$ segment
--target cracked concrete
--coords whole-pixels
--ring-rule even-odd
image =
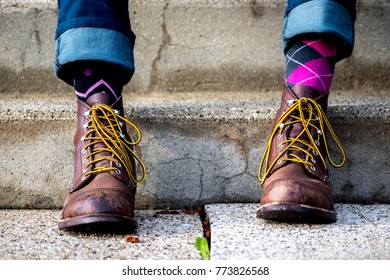
[[[166,0],[162,12],[162,22],[161,26],[162,32],[162,41],[160,45],[157,53],[157,57],[153,60],[152,64],[152,68],[150,74],[150,83],[147,90],[145,91],[148,93],[155,91],[159,78],[158,64],[160,61],[165,47],[170,44],[170,36],[167,30],[166,21],[166,15],[165,13],[169,5],[169,1],[167,0]]]
[[[129,12],[133,29],[137,37],[135,48],[135,57],[136,71],[131,83],[124,88],[126,92],[150,93],[156,91],[181,92],[208,91],[256,91],[275,90],[279,87],[283,69],[284,59],[281,49],[280,36],[283,24],[283,12],[286,1],[227,0],[223,1],[183,0],[149,1],[140,0],[129,2]],[[57,17],[57,6],[55,0],[2,0],[0,14],[0,92],[45,92],[72,92],[71,88],[56,79],[53,74],[54,48],[54,34]],[[333,89],[344,89],[367,90],[373,92],[389,87],[390,80],[386,78],[389,71],[387,47],[390,43],[386,32],[389,21],[388,12],[390,8],[386,1],[365,1],[359,1],[356,29],[356,44],[353,56],[338,64]]]
[[[144,137],[149,139],[148,144],[142,147],[145,161],[150,163],[149,168],[150,176],[147,184],[141,188],[158,196],[162,202],[161,207],[169,207],[173,204],[183,208],[202,204],[206,201],[226,201],[223,194],[231,178],[243,173],[245,169],[244,161],[234,142],[228,143],[222,143],[217,129],[208,126],[208,130],[199,129],[193,126],[175,126],[176,131],[173,135],[172,124],[159,124],[157,128],[152,124],[144,124],[143,127],[146,132]],[[248,184],[248,190],[257,191],[254,183],[251,188]],[[147,199],[140,193],[140,200]],[[176,199],[180,196],[180,202]],[[154,135],[148,138],[150,134]]]
[[[339,220],[333,224],[295,224],[279,223],[257,219],[255,214],[259,204],[213,204],[205,206],[205,215],[210,223],[207,229],[207,234],[211,234],[211,260],[255,260],[380,260],[390,260],[390,205],[335,204]],[[127,233],[138,236],[140,242],[136,243],[127,242],[129,235],[90,234],[70,233],[59,231],[57,227],[60,211],[56,210],[4,210],[0,211],[0,260],[200,260],[200,255],[195,246],[195,239],[204,235],[201,218],[192,211],[163,211],[137,210],[135,214],[139,227],[137,231]],[[382,279],[385,272],[374,279]],[[311,275],[303,279],[310,279]],[[389,270],[384,268],[382,272]],[[78,279],[78,275],[72,278]]]
[[[256,202],[260,192],[257,176],[257,167],[279,100],[283,60],[280,48],[280,35],[285,1],[226,0],[151,0],[134,0],[129,3],[131,22],[137,37],[135,49],[136,71],[132,81],[125,89],[126,114],[139,124],[144,134],[144,140],[138,150],[147,164],[149,177],[138,193],[138,207],[190,207],[209,202]],[[71,141],[74,131],[74,102],[71,88],[56,79],[53,74],[54,46],[53,36],[57,18],[57,8],[55,0],[1,0],[0,5],[0,138],[3,147],[0,166],[3,173],[1,185],[10,194],[1,198],[0,207],[19,207],[30,206],[40,208],[61,207],[72,170],[72,150]],[[336,200],[352,202],[388,202],[389,198],[387,165],[389,120],[388,98],[389,78],[388,47],[390,38],[385,31],[390,18],[385,16],[390,8],[385,1],[360,1],[357,25],[357,40],[354,55],[338,65],[331,96],[339,100],[330,109],[330,115],[347,149],[348,162],[342,171],[331,170]],[[378,176],[365,176],[372,170],[378,171]]]
[[[190,208],[208,203],[225,202],[257,202],[261,191],[257,177],[259,163],[271,126],[271,122],[278,103],[279,91],[267,100],[254,93],[241,94],[239,99],[233,94],[199,94],[188,100],[188,94],[178,95],[173,100],[171,95],[149,96],[124,94],[126,115],[142,130],[143,139],[137,150],[147,167],[147,180],[138,187],[137,208]],[[66,98],[59,96],[49,102],[49,96],[41,97],[17,95],[16,99],[11,97],[0,102],[0,140],[2,147],[0,162],[1,178],[0,187],[5,190],[0,198],[0,207],[61,208],[73,170],[72,142],[75,124],[74,97]],[[386,143],[389,138],[390,125],[389,96],[365,98],[365,93],[353,92],[354,100],[346,91],[339,97],[335,91],[329,110],[329,116],[335,130],[346,150],[348,161],[341,170],[330,169],[336,202],[373,202],[388,203],[390,199],[388,164],[389,147]],[[376,176],[371,176],[374,169]]]

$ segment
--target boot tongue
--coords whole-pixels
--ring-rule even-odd
[[[287,93],[297,99],[305,97],[306,98],[310,98],[316,100],[318,104],[320,104],[325,113],[327,109],[328,98],[329,94],[327,93],[323,93],[323,94],[319,92],[315,89],[307,86],[300,85],[292,87],[290,90],[288,88]]]
[[[290,88],[290,93],[293,93],[291,94],[297,97],[295,98],[300,98],[305,97],[314,99],[320,96],[322,94],[315,89],[314,88],[302,85],[297,85],[295,86]]]
[[[110,106],[117,101],[115,97],[107,91],[103,91],[90,95],[86,101],[87,104],[92,107],[94,105],[101,104],[105,104]]]
[[[315,100],[321,107],[326,113],[327,105],[328,94],[321,94],[316,90],[310,87],[304,86],[296,86],[292,88],[287,90],[289,92],[286,94],[291,96],[295,99],[306,98],[310,98]],[[292,139],[296,138],[301,133],[304,128],[301,122],[297,122],[285,128],[286,132],[287,139]],[[305,153],[301,151],[297,150],[289,150],[286,154],[294,154],[300,158],[305,160],[306,156]],[[306,132],[304,132],[299,139],[304,141],[310,144],[310,139]],[[307,146],[299,142],[295,142],[294,146],[299,147],[307,151]],[[313,137],[315,132],[311,127],[310,130]],[[295,112],[294,115],[299,116],[298,112]]]
[[[112,94],[107,91],[102,90],[102,91],[95,93],[88,97],[89,98],[85,102],[91,107],[94,105],[107,105],[114,109],[120,105],[117,101],[118,101]],[[112,153],[108,151],[102,151],[92,157],[94,159],[108,157],[113,157]],[[94,164],[94,167],[98,167],[111,166],[112,164],[113,163],[108,160],[101,160]],[[102,142],[100,142],[92,146],[95,148],[105,149],[108,147]],[[100,119],[103,125],[107,125],[108,121],[104,119]]]

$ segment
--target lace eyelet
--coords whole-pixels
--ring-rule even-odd
[[[121,171],[118,169],[114,172],[119,175],[121,174]]]
[[[313,153],[316,157],[318,154],[319,153],[315,150],[313,150]]]
[[[280,129],[284,128],[284,124],[282,123],[280,123],[279,126],[279,128],[282,128]]]
[[[124,139],[125,138],[125,134],[122,133],[118,136],[120,136],[120,138]]]
[[[122,166],[120,162],[116,162],[116,166],[120,168]]]
[[[279,159],[277,162],[277,164],[281,164],[283,162]]]
[[[87,118],[90,114],[90,111],[86,111],[85,113],[84,111],[84,114]]]
[[[124,122],[120,121],[119,120],[119,124],[122,128],[124,126]]]
[[[82,136],[81,139],[81,141],[85,141],[86,137],[84,136]]]
[[[316,162],[317,161],[313,158],[312,157],[311,162],[315,164]]]
[[[282,134],[278,134],[277,139],[281,139],[283,136]]]
[[[321,130],[317,130],[317,134],[322,135],[322,131]]]
[[[310,168],[311,170],[316,171],[316,170],[315,166],[310,166]]]
[[[316,140],[315,139],[315,144],[318,146],[320,146],[320,141]]]
[[[281,149],[282,148],[284,144],[282,143],[278,145],[278,149]]]
[[[87,129],[88,128],[88,124],[86,122],[83,126],[84,129]]]
[[[116,114],[120,114],[120,111],[118,109],[114,109],[114,113]]]
[[[84,154],[86,153],[86,149],[82,149],[81,153]]]
[[[292,106],[294,102],[293,100],[289,99],[287,102],[288,106]]]

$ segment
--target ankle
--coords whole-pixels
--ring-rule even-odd
[[[101,93],[108,95],[104,98],[110,103],[114,102],[120,98],[123,89],[123,85],[119,77],[122,76],[118,73],[119,69],[113,65],[102,62],[88,61],[83,62],[78,62],[74,69],[74,87],[75,93],[78,99],[85,102],[94,95]],[[99,98],[99,96],[95,96],[94,99]]]

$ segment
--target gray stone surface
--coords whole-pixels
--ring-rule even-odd
[[[122,235],[84,234],[61,232],[57,227],[57,223],[60,217],[60,212],[56,210],[0,210],[0,260],[151,260],[199,260],[200,256],[195,244],[196,237],[203,237],[203,229],[198,215],[190,215],[183,212],[176,214],[158,214],[158,211],[136,211],[136,217],[139,227],[137,231]],[[140,243],[130,243],[125,241],[127,235],[134,235],[139,237]]]
[[[258,204],[219,204],[215,205],[206,205],[206,211],[210,219],[211,235],[211,259],[216,260],[317,260],[390,260],[390,205],[371,205],[341,204],[335,205],[338,213],[338,220],[335,224],[319,225],[291,224],[272,222],[256,218],[256,212]]]
[[[271,127],[271,120],[276,110],[280,92],[264,98],[254,93],[242,93],[238,99],[234,93],[198,93],[190,97],[185,94],[173,97],[169,95],[125,95],[127,116],[140,126],[144,138],[137,150],[147,167],[147,180],[138,186],[137,209],[158,208],[186,208],[208,203],[225,202],[257,202],[260,192],[257,171],[260,158]],[[0,105],[0,140],[2,147],[0,162],[1,190],[0,207],[15,208],[29,207],[36,208],[61,208],[73,171],[72,143],[75,126],[74,96],[52,96],[56,101],[49,101],[49,96],[27,95],[2,98]],[[331,169],[335,200],[339,202],[390,202],[388,156],[389,152],[390,98],[385,94],[380,98],[368,97],[363,99],[357,92],[352,100],[349,93],[343,91],[340,97],[337,92],[332,96],[329,117],[346,150],[348,160],[345,167],[337,170]],[[337,152],[332,148],[332,154]]]
[[[338,218],[337,223],[326,225],[287,224],[264,221],[256,218],[255,213],[259,204],[218,204],[206,205],[206,211],[209,217],[211,234],[211,260],[218,260],[376,260],[390,260],[390,205],[380,205],[337,204]],[[203,236],[203,227],[198,215],[193,215],[186,211],[167,214],[158,210],[154,211],[135,211],[139,227],[136,232],[119,235],[108,235],[65,233],[57,229],[57,223],[60,216],[60,210],[9,210],[1,209],[0,214],[0,260],[200,260],[200,255],[195,246],[195,238]],[[140,238],[140,243],[130,243],[125,241],[126,235],[136,235]]]
[[[137,0],[130,2],[129,10],[133,29],[137,36],[135,51],[136,72],[132,81],[124,90],[128,92],[181,91],[256,91],[260,89],[274,90],[278,88],[283,72],[284,57],[281,50],[281,34],[285,1],[266,0],[262,1],[244,0],[207,1],[203,0],[192,1],[182,0],[156,1]],[[57,8],[55,0],[1,0],[0,9],[0,93],[21,92],[63,92],[70,89],[64,84],[53,76],[54,47],[54,35],[57,18]],[[338,64],[337,71],[333,86],[334,89],[347,89],[366,90],[374,94],[379,90],[389,88],[389,53],[390,37],[388,33],[390,4],[386,0],[378,1],[361,0],[358,7],[358,18],[356,24],[356,47],[352,57]]]

